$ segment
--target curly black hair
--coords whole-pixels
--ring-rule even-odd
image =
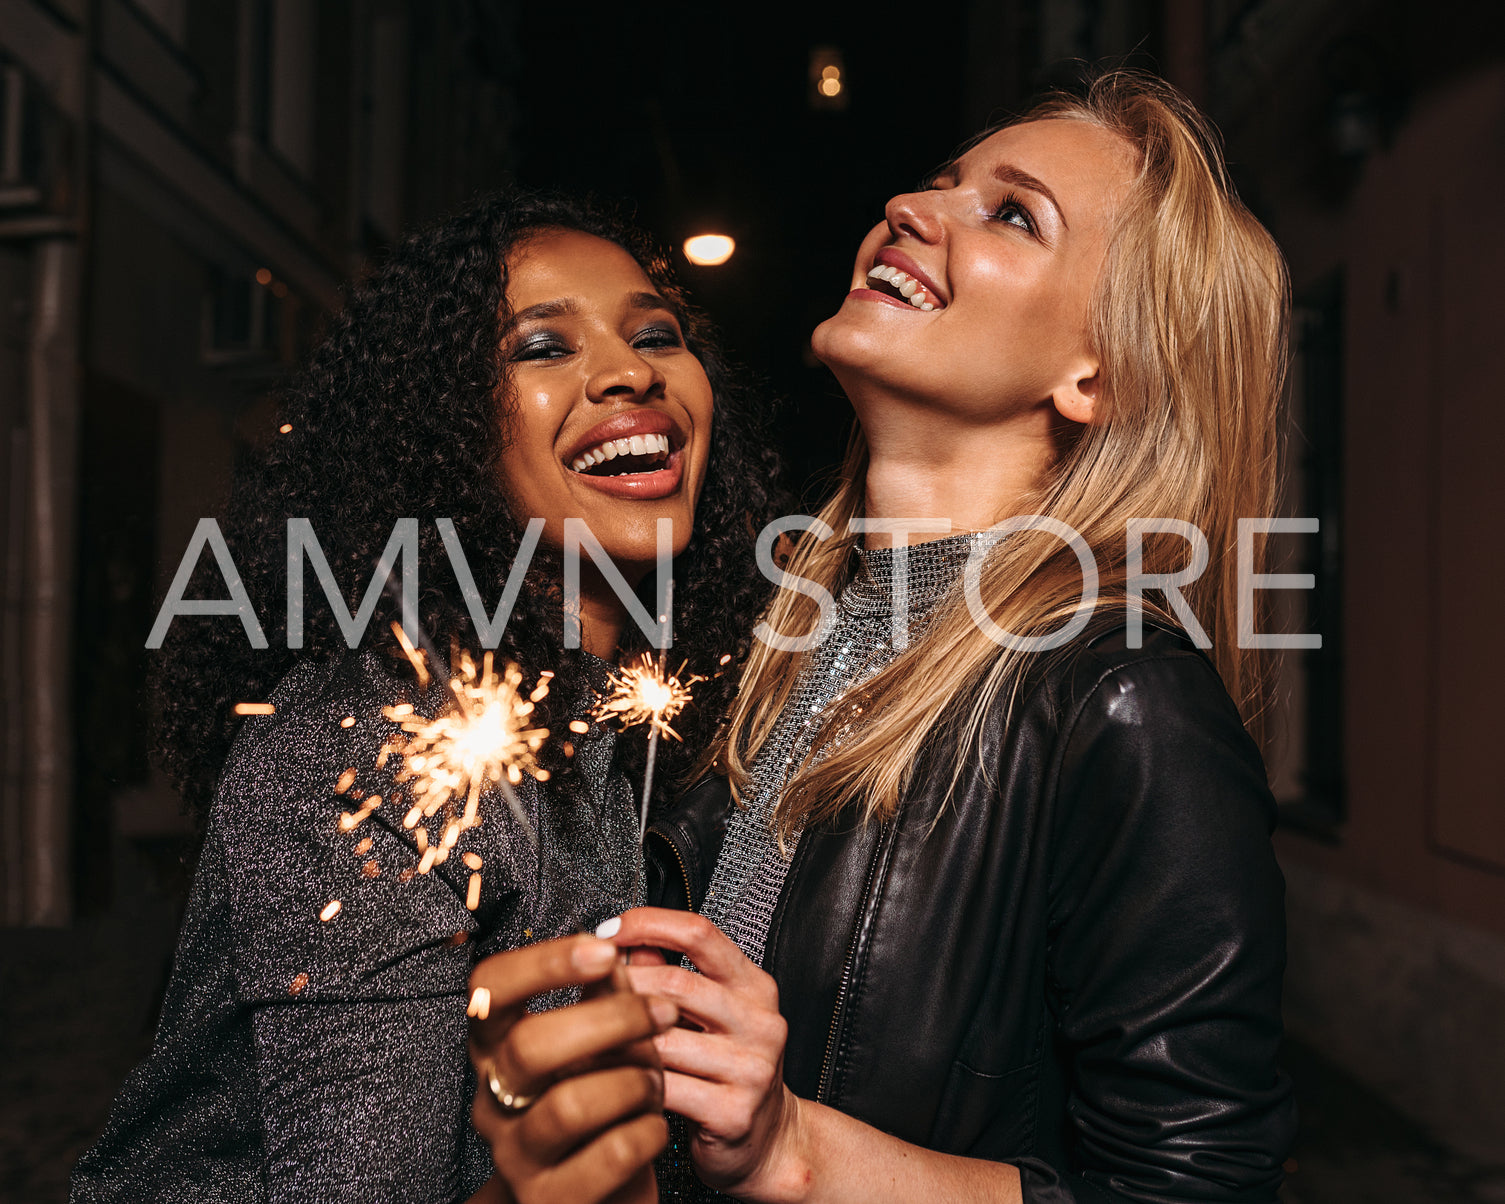
[[[308,518],[350,608],[357,605],[399,516],[418,518],[421,621],[439,650],[479,645],[434,519],[452,518],[482,597],[497,597],[520,545],[522,531],[506,502],[498,467],[507,439],[507,383],[498,344],[510,317],[505,293],[507,254],[530,234],[549,229],[575,230],[607,239],[628,251],[681,318],[688,348],[701,360],[713,389],[714,434],[692,540],[675,562],[674,658],[708,679],[676,726],[684,743],[664,742],[662,784],[682,779],[709,742],[735,688],[735,669],[750,649],[752,625],[773,588],[756,569],[752,552],[755,533],[780,510],[779,465],[752,390],[728,371],[705,316],[687,305],[665,258],[643,233],[591,203],[546,193],[505,192],[488,196],[432,227],[405,238],[370,276],[353,286],[304,372],[287,388],[282,407],[283,433],[238,469],[224,517],[223,532],[256,611],[265,619],[269,648],[253,650],[239,622],[176,617],[154,669],[158,758],[201,821],[238,726],[234,703],[265,698],[299,658],[335,659],[349,654],[344,638],[323,596],[309,598],[302,650],[288,650],[283,609],[288,517]],[[557,555],[535,559],[498,650],[532,678],[545,668],[557,674],[539,719],[549,727],[563,725],[561,710],[583,690],[583,654],[563,648],[563,615]],[[390,627],[396,603],[384,596],[365,632],[367,645],[395,657]],[[198,594],[222,592],[210,557],[203,557],[191,589]],[[647,642],[631,624],[619,650],[625,657]],[[642,752],[628,741],[628,764]]]

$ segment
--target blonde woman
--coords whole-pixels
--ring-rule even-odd
[[[895,197],[858,252],[851,293],[813,339],[854,405],[859,425],[840,490],[797,546],[787,571],[821,587],[782,590],[748,664],[713,774],[654,826],[661,907],[632,910],[599,933],[632,953],[633,987],[678,1005],[681,1023],[654,1037],[677,1134],[659,1169],[664,1198],[766,1201],[1274,1201],[1295,1118],[1288,1082],[1276,1070],[1284,948],[1282,882],[1268,839],[1274,809],[1251,727],[1263,709],[1261,667],[1239,638],[1239,519],[1269,515],[1274,495],[1274,428],[1285,360],[1287,281],[1278,249],[1231,191],[1214,134],[1185,98],[1151,77],[1116,72],[978,139],[923,190]],[[495,1131],[542,1142],[540,1156],[612,1137],[607,1119],[497,1118]],[[528,1058],[527,1020],[487,1041],[490,1064],[532,1091],[557,1071]],[[580,1015],[572,1057],[624,1039]],[[1180,597],[1162,588],[1134,604],[1134,572],[1176,576]],[[498,958],[476,974],[496,986],[509,964]]]

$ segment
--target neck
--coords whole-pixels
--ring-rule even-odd
[[[606,660],[614,659],[628,616],[625,605],[609,585],[595,571],[583,571],[582,576],[580,602],[581,643],[585,651]]]
[[[870,519],[897,521],[907,519],[937,529],[923,532],[867,533],[864,546],[878,548],[929,541],[953,532],[983,530],[1023,510],[1055,458],[1057,447],[1051,409],[1048,405],[993,427],[956,422],[929,409],[911,408],[895,412],[860,412],[869,458],[865,481],[865,515]]]

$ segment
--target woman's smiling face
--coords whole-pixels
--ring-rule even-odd
[[[1105,128],[1082,120],[1047,120],[1006,127],[979,143],[939,173],[927,190],[894,197],[858,252],[851,290],[838,313],[818,327],[811,342],[817,355],[834,371],[861,412],[866,397],[886,396],[956,415],[965,421],[987,423],[1039,404],[1095,376],[1097,360],[1088,341],[1088,305],[1110,239],[1115,215],[1134,178],[1128,144]]]
[[[545,541],[561,546],[564,518],[580,518],[629,580],[643,576],[655,564],[657,519],[674,520],[674,553],[682,552],[690,538],[695,506],[706,470],[713,409],[711,387],[700,361],[687,349],[678,317],[630,254],[614,243],[575,230],[545,230],[523,240],[508,259],[507,298],[512,317],[500,345],[508,386],[507,445],[501,464],[507,494],[519,523],[535,516],[545,518]]]

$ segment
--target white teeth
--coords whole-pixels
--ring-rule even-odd
[[[570,465],[573,471],[582,472],[593,466],[624,455],[644,455],[661,454],[667,456],[670,452],[670,441],[666,434],[648,434],[632,436],[604,442],[576,457]]]
[[[914,278],[901,270],[885,264],[876,264],[868,273],[868,278],[888,283],[916,308],[928,311],[934,310],[936,306],[923,286]]]

